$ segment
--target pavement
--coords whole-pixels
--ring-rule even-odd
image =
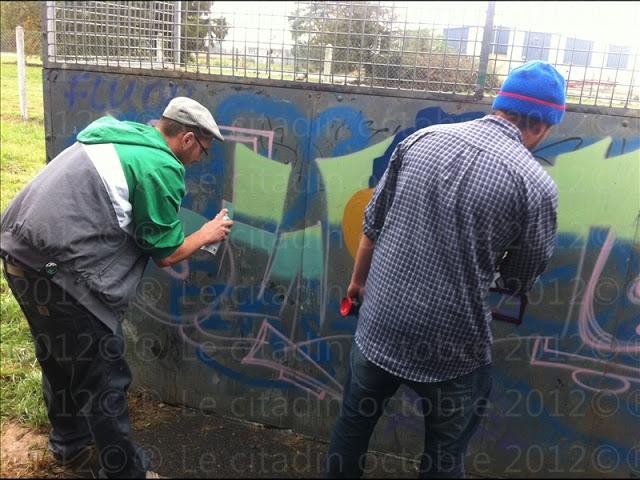
[[[152,456],[151,470],[166,478],[323,478],[326,455],[328,445],[326,441],[298,434],[288,429],[273,427],[200,411],[182,406],[173,406],[160,402],[145,391],[129,391],[129,409],[134,440]],[[41,478],[96,478],[98,470],[96,457],[73,469],[61,469],[54,464],[50,454],[46,452],[46,432],[39,432],[38,458],[40,463],[5,473],[18,472]],[[417,464],[412,460],[377,452],[370,452],[364,478],[417,478]]]
[[[323,478],[328,444],[324,440],[298,434],[288,429],[272,427],[180,406],[172,406],[161,402],[152,394],[143,390],[132,390],[128,396],[129,412],[134,440],[152,456],[151,470],[166,478]],[[2,434],[0,455],[0,478],[97,478],[98,468],[96,454],[73,468],[58,466],[47,448],[48,426],[36,427],[21,424],[15,420],[3,422],[0,428]],[[415,461],[388,454],[370,451],[364,478],[417,478],[417,465]]]
[[[180,407],[165,406],[166,411],[173,413],[160,422],[148,428],[136,431],[134,436],[141,446],[153,454],[152,470],[164,477],[183,478],[323,478],[328,443],[324,441],[297,434],[288,429],[279,429]],[[372,452],[364,478],[417,478],[417,470],[414,462],[395,456]]]

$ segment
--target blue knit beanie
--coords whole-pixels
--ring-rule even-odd
[[[565,79],[552,65],[539,61],[532,61],[513,69],[505,80],[492,106],[494,110],[500,110],[517,113],[529,117],[537,118],[550,125],[555,125],[562,120],[565,110]]]

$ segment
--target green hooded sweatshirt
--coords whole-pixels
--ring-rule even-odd
[[[58,267],[51,280],[67,292],[106,325],[115,331],[136,291],[150,257],[164,258],[172,254],[184,241],[183,227],[178,217],[178,211],[184,195],[184,167],[171,151],[160,132],[150,126],[103,117],[92,123],[77,136],[78,141],[57,155],[15,196],[0,218],[0,254],[5,258],[11,258],[36,272],[53,263]]]
[[[96,166],[114,203],[114,207],[122,228],[131,225],[133,229],[130,233],[134,235],[140,246],[146,253],[156,258],[163,258],[172,254],[184,241],[183,225],[178,218],[178,210],[185,193],[184,167],[170,149],[160,132],[151,126],[129,121],[120,121],[112,117],[102,117],[89,125],[77,135],[78,142],[88,145],[98,145],[111,144],[110,154],[102,158]],[[123,182],[123,178],[126,183],[126,193]]]

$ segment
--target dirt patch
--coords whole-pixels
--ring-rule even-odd
[[[30,427],[14,421],[7,421],[0,425],[1,434],[0,463],[0,478],[82,478],[87,476],[80,472],[69,470],[57,465],[47,447],[49,427],[38,428]],[[167,421],[175,416],[180,409],[160,402],[149,391],[139,389],[128,393],[128,402],[132,429],[136,431],[146,429]]]
[[[65,471],[56,465],[47,449],[47,430],[28,427],[15,422],[7,421],[0,426],[1,434],[0,465],[0,475],[5,478],[9,477],[14,478],[36,477],[53,478],[65,476]]]
[[[303,436],[290,431],[282,432],[280,441],[284,445],[296,451],[296,452],[300,452],[309,440]]]
[[[155,426],[168,421],[180,413],[180,407],[173,406],[160,402],[156,395],[149,391],[141,388],[128,393],[128,404],[132,429],[137,431]]]

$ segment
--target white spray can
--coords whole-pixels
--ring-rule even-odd
[[[205,245],[204,245],[199,249],[204,250],[212,254],[212,255],[216,255],[219,248],[222,242],[223,241],[220,241]],[[227,221],[232,219],[227,214],[223,217],[223,220]]]

